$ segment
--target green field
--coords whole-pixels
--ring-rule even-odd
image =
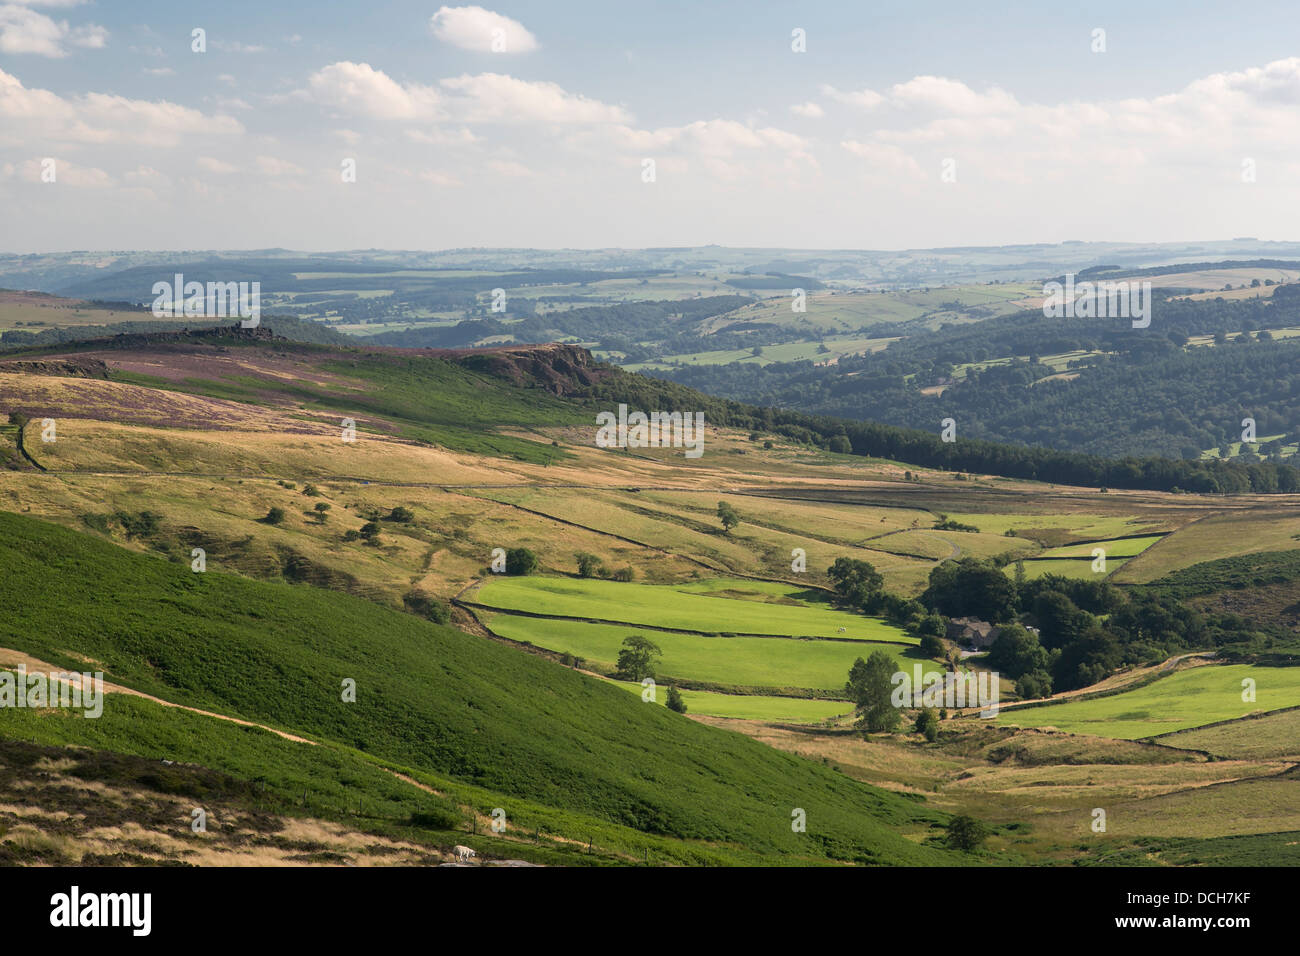
[[[1150,522],[1127,516],[1064,511],[1057,513],[994,513],[950,512],[948,517],[961,523],[975,526],[985,533],[1004,534],[1009,531],[1020,533],[1032,531],[1059,531],[1075,538],[1098,539],[1137,533],[1146,530]]]
[[[738,637],[726,638],[639,629],[633,627],[497,614],[485,617],[484,622],[496,634],[561,653],[568,653],[612,670],[625,637],[636,633],[654,642],[664,652],[656,668],[664,680],[671,678],[746,688],[792,688],[841,691],[855,659],[868,656],[872,649],[855,642],[806,640],[764,637]],[[911,647],[897,656],[909,667],[923,658]],[[938,664],[924,659],[925,670],[941,670]]]
[[[1104,549],[1108,568],[1113,558],[1122,558],[1133,557],[1141,553],[1161,539],[1163,535],[1151,535],[1140,537],[1094,541],[1065,546],[1047,550],[1036,556],[1043,558],[1086,558],[1091,559],[1093,550],[1099,548]]]
[[[780,595],[754,588],[754,582],[724,579],[696,584],[691,588],[547,577],[501,578],[485,582],[471,598],[489,607],[597,621],[617,622],[707,633],[843,638],[852,640],[915,644],[918,640],[881,620],[831,608],[821,595],[790,586]]]
[[[1217,726],[1194,729],[1161,738],[1161,743],[1168,746],[1208,751],[1218,756],[1236,759],[1270,759],[1284,757],[1294,759],[1300,752],[1300,708],[1249,720],[1242,720]]]
[[[665,356],[661,361],[622,366],[628,371],[639,372],[648,368],[665,369],[674,364],[693,364],[720,365],[738,362],[749,364],[765,365],[775,362],[813,361],[819,363],[835,360],[842,356],[878,351],[897,339],[893,338],[843,337],[827,337],[820,342],[812,341],[761,346],[761,354],[755,356],[752,349],[732,349]],[[823,343],[826,351],[819,349]]]
[[[1083,580],[1104,578],[1120,568],[1126,563],[1127,559],[1113,559],[1107,557],[1105,574],[1092,570],[1092,559],[1063,559],[1024,560],[1023,565],[1027,579],[1031,580],[1050,574],[1073,579]],[[1014,563],[1006,568],[1008,574],[1014,574]]]
[[[816,723],[850,713],[853,709],[851,704],[842,701],[727,694],[703,691],[681,690],[688,714],[724,718],[799,723]],[[638,696],[643,694],[642,684],[620,681],[608,682]],[[656,704],[666,706],[667,687],[661,685],[656,688]]]
[[[1052,705],[1005,711],[996,719],[1001,725],[1027,727],[1054,727],[1068,732],[1131,740],[1193,728],[1254,713],[1300,705],[1300,667],[1283,668],[1248,665],[1209,665],[1181,671],[1125,693]],[[1242,680],[1250,677],[1256,681],[1256,701],[1248,703],[1242,701]]]
[[[817,331],[854,332],[880,325],[912,321],[927,328],[937,328],[945,322],[964,323],[1013,312],[1029,307],[1026,303],[1042,296],[1042,286],[1034,283],[1005,283],[1001,284],[971,284],[888,292],[810,292],[806,299],[806,313],[792,312],[790,291],[711,319],[704,325],[705,331],[714,331],[732,322],[762,322],[808,330],[812,338]]]

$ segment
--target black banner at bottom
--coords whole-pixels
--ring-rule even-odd
[[[1260,931],[1274,935],[1293,923],[1292,872],[1286,869],[1044,868],[1022,869],[592,869],[468,867],[418,868],[300,868],[0,869],[0,887],[8,933],[19,932],[27,943],[45,935],[114,938],[127,943],[217,941],[239,942],[283,934],[297,943],[345,944],[351,937],[373,944],[376,930],[470,932],[479,939],[537,940],[544,927],[593,933],[651,933],[689,926],[691,937],[716,934],[733,940],[766,935],[783,922],[823,938],[889,926],[912,937],[954,931],[966,939],[986,921],[992,942],[1011,928],[1020,939],[1135,938],[1187,942],[1193,935],[1222,946]]]

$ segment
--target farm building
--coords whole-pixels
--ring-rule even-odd
[[[965,617],[950,620],[947,626],[946,635],[948,639],[972,646],[978,649],[985,649],[991,646],[1000,633],[1000,628],[990,623],[973,618]]]

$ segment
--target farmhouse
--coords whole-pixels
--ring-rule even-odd
[[[978,649],[985,649],[991,646],[999,635],[1001,629],[990,623],[969,617],[951,619],[947,626],[946,635],[948,639],[973,646]]]

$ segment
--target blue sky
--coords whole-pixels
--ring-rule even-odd
[[[221,4],[0,0],[0,203],[8,210],[0,250],[14,252],[102,248],[442,248],[468,246],[588,247],[704,244],[884,248],[1097,239],[1297,238],[1289,211],[1300,196],[1300,65],[1295,4],[1125,3],[669,3],[523,2],[454,7],[408,0],[327,4],[230,0]],[[195,27],[206,30],[206,51],[190,50]],[[806,52],[791,50],[794,29],[806,31]],[[356,181],[342,181],[346,161],[355,162]],[[507,49],[490,48],[494,29]]]

